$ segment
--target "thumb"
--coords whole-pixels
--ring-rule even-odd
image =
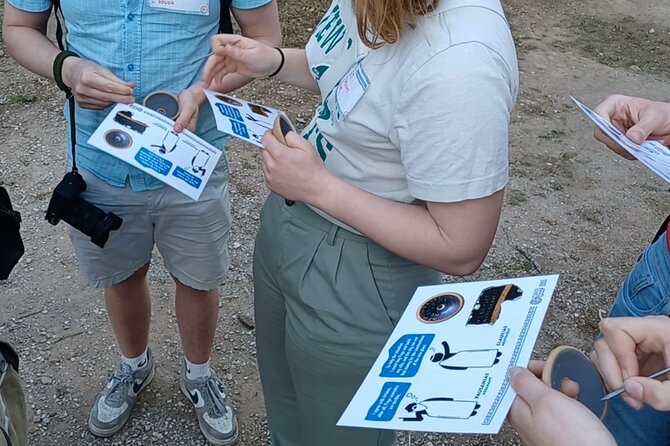
[[[643,123],[638,123],[629,129],[626,133],[626,135],[629,139],[637,144],[640,144],[645,141],[650,134],[651,134],[651,130],[646,128],[646,125]]]
[[[625,391],[634,399],[650,406],[659,411],[666,411],[670,410],[670,381],[657,381],[659,380],[640,377],[637,377],[626,380],[624,384]]]
[[[310,144],[295,131],[292,130],[286,134],[285,139],[288,146],[292,147],[301,148],[305,148],[305,143]],[[308,147],[311,148],[311,146]]]
[[[520,398],[527,402],[531,407],[552,389],[548,387],[530,371],[524,368],[519,367],[515,367],[508,370],[507,376],[511,386],[516,392]]]

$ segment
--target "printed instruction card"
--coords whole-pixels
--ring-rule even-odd
[[[88,143],[136,167],[197,201],[221,155],[222,152],[187,130],[177,133],[173,131],[174,121],[155,111],[137,104],[117,104],[89,139]]]
[[[643,164],[666,181],[670,183],[670,149],[656,141],[648,140],[640,144],[636,144],[609,122],[597,114],[584,104],[575,98],[571,96],[571,98],[584,113],[608,136],[614,140]]]
[[[506,372],[510,367],[527,365],[556,284],[559,275],[533,277],[419,287],[375,363],[340,419],[337,425],[390,429],[458,433],[498,433],[515,396],[506,378]]]
[[[258,104],[250,102],[240,98],[209,90],[205,90],[205,93],[215,116],[217,128],[221,131],[230,135],[236,137],[260,147],[262,146],[261,140],[265,132],[272,129],[276,118],[282,113],[278,110]]]

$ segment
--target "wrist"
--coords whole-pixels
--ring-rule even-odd
[[[327,212],[338,199],[337,196],[337,192],[340,187],[341,179],[332,174],[324,167],[323,177],[317,182],[318,186],[316,187],[311,195],[305,202]]]
[[[55,58],[53,64],[53,77],[57,85],[62,91],[69,92],[72,84],[70,75],[74,66],[79,60],[78,55],[70,51],[61,51]]]
[[[267,76],[271,78],[274,77],[278,74],[279,74],[283,67],[285,62],[285,55],[283,51],[280,47],[274,47],[274,48],[278,54],[278,58],[277,67],[272,73]]]

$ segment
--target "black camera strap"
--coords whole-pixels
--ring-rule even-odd
[[[60,5],[60,0],[52,0],[54,14],[56,21],[56,37],[58,45],[61,51],[54,60],[53,67],[53,73],[54,79],[57,85],[65,94],[68,101],[70,128],[70,138],[72,158],[72,172],[78,172],[76,161],[76,133],[75,112],[76,102],[72,90],[62,81],[62,68],[64,60],[69,57],[78,57],[75,53],[65,50],[64,39],[64,29],[62,21],[62,11]]]

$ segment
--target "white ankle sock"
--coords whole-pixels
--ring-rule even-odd
[[[122,355],[121,357],[123,362],[129,365],[133,371],[140,369],[146,366],[148,362],[148,356],[147,354],[148,350],[148,346],[143,353],[137,357],[133,358],[128,358]]]
[[[207,377],[211,375],[211,371],[209,361],[202,364],[197,364],[191,363],[185,356],[184,358],[186,369],[186,378],[190,380],[194,379],[199,378]]]

